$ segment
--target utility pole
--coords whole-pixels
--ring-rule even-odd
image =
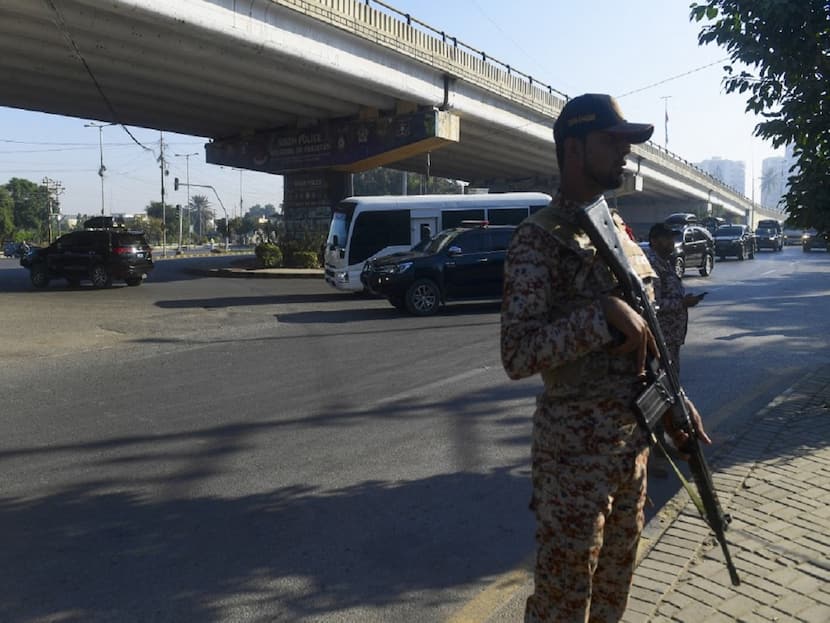
[[[160,163],[161,179],[161,192],[162,214],[162,256],[166,258],[166,217],[165,194],[165,189],[164,180],[166,172],[166,164],[164,158],[164,151],[163,132],[160,131],[160,155],[158,159]]]
[[[668,124],[667,101],[673,96],[662,96],[661,98],[664,102],[664,147],[667,151],[668,139]]]
[[[47,212],[46,216],[48,241],[51,245],[53,239],[52,230],[52,221],[56,208],[59,210],[58,196],[65,191],[61,182],[44,177],[43,182],[46,192],[46,208]],[[60,235],[59,222],[57,223],[58,231],[58,235]]]

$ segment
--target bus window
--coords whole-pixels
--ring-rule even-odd
[[[442,210],[441,216],[442,222],[442,229],[447,229],[461,226],[462,222],[467,220],[478,221],[485,221],[485,209],[471,209],[469,210]]]
[[[490,225],[517,225],[528,216],[528,212],[527,208],[489,208],[487,219]]]
[[[334,212],[333,215],[327,239],[327,246],[333,246],[344,247],[347,239],[348,227],[348,216],[341,212]]]
[[[410,222],[410,210],[382,210],[380,211],[368,211],[359,213],[355,221],[349,252],[348,265],[354,265],[364,261],[379,251],[390,246],[404,246],[409,247],[411,243]]]
[[[341,202],[334,210],[327,239],[327,245],[330,246],[334,244],[334,237],[337,236],[337,245],[341,248],[345,248],[347,241],[349,227],[356,207],[355,203],[349,202]]]
[[[490,231],[491,235],[491,246],[490,250],[498,251],[499,250],[507,250],[509,243],[514,231],[513,229],[496,229]]]

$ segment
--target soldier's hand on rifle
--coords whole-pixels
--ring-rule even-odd
[[[646,373],[646,360],[649,350],[654,357],[658,356],[658,350],[655,339],[645,319],[624,301],[616,296],[609,295],[601,298],[602,307],[608,323],[622,334],[623,342],[610,348],[610,352],[614,354],[636,353],[637,370],[640,376],[645,377]]]
[[[671,409],[664,416],[663,421],[665,429],[671,438],[674,445],[680,451],[689,440],[689,433],[677,427],[673,419]],[[689,398],[684,395],[687,411],[699,441],[708,445],[712,443],[710,438],[704,429],[701,417],[693,402]],[[689,457],[681,453],[682,458],[687,459]]]

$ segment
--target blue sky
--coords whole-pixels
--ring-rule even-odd
[[[627,118],[655,124],[654,142],[665,145],[665,116],[668,112],[668,149],[693,163],[713,156],[746,161],[747,195],[752,193],[749,179],[760,176],[762,158],[781,153],[751,135],[758,118],[746,113],[743,96],[725,94],[722,87],[724,50],[715,46],[699,46],[696,39],[700,26],[689,21],[689,3],[675,0],[579,0],[388,0],[388,4],[572,96],[585,92],[605,92],[617,96]],[[0,183],[17,176],[40,182],[45,177],[61,181],[65,189],[61,199],[63,213],[100,213],[99,132],[84,120],[0,107]],[[103,128],[104,196],[106,212],[141,212],[149,201],[160,200],[161,177],[157,161],[159,131],[131,128],[138,140],[155,151],[144,151],[118,126]],[[281,177],[204,164],[203,138],[164,134],[170,172],[166,182],[167,202],[186,203],[185,192],[172,193],[172,177],[185,178],[186,159],[172,154],[198,153],[189,159],[191,183],[213,184],[232,217],[256,204],[279,204],[283,197]],[[206,189],[198,189],[218,208],[214,194]],[[756,179],[755,198],[760,198]]]

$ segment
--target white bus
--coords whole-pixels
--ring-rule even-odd
[[[334,210],[325,248],[325,280],[336,289],[358,292],[363,290],[360,276],[364,263],[369,259],[409,249],[421,241],[424,236],[431,236],[444,229],[459,226],[464,220],[485,221],[493,225],[516,225],[529,215],[549,204],[551,197],[547,194],[534,192],[454,195],[366,196],[350,197],[342,200]]]

